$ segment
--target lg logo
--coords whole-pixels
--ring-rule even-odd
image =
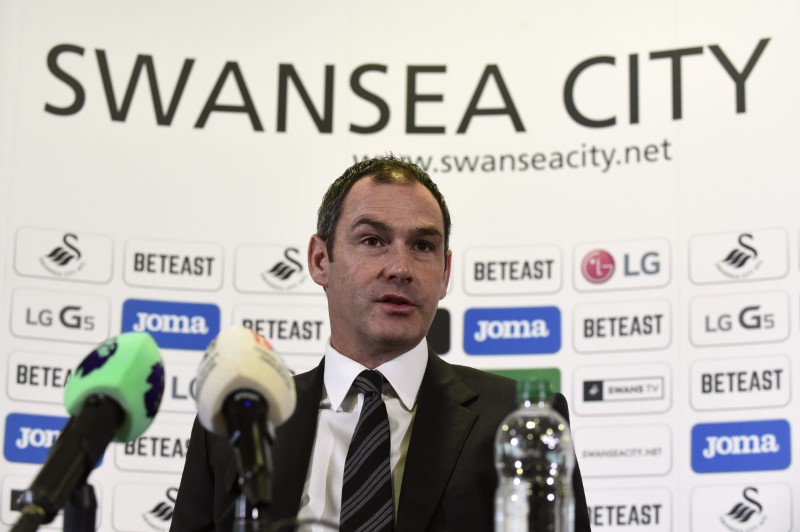
[[[599,246],[579,246],[576,250],[576,257],[581,257],[574,276],[576,288],[583,291],[629,289],[635,289],[664,286],[669,280],[668,260],[669,246],[666,240],[652,240],[623,243],[610,243]]]
[[[611,278],[615,272],[616,266],[613,256],[605,250],[601,249],[597,249],[588,253],[583,259],[581,263],[581,271],[585,279],[591,283],[596,284],[600,284],[605,282]]]
[[[13,296],[12,321],[12,331],[16,336],[52,340],[61,340],[92,343],[100,342],[108,336],[110,311],[108,300],[101,296],[73,293],[50,292],[24,289],[17,289]]]
[[[81,306],[73,305],[69,305],[64,307],[57,311],[48,308],[36,310],[29,307],[25,309],[25,323],[32,326],[53,327],[54,313],[57,317],[58,321],[63,327],[76,330],[91,331],[95,328],[94,317],[83,312]]]
[[[775,325],[775,318],[773,313],[761,311],[761,305],[752,305],[744,308],[739,312],[737,322],[744,329],[752,330],[763,329],[772,329]],[[711,316],[706,316],[705,321],[705,329],[707,332],[730,331],[734,326],[733,319],[730,313],[726,313],[718,316],[715,321]]]

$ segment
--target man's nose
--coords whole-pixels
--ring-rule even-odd
[[[392,246],[387,258],[388,260],[386,267],[387,277],[391,280],[409,281],[413,278],[413,273],[411,252],[407,246],[397,244]]]

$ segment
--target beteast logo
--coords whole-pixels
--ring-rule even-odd
[[[695,472],[701,473],[780,470],[788,468],[791,462],[791,447],[790,424],[785,420],[764,420],[760,421],[698,424],[692,428],[692,467]]]
[[[466,310],[464,322],[464,349],[466,353],[474,355],[529,354],[550,354],[558,352],[561,347],[561,312],[556,306],[543,307],[497,308],[480,308]]]
[[[10,462],[41,464],[45,462],[50,449],[68,420],[68,418],[61,416],[48,416],[28,414],[11,413],[6,418],[4,450],[4,457]]]
[[[149,332],[161,348],[204,350],[220,330],[220,310],[215,304],[205,304],[129,299],[123,303],[122,332]]]
[[[750,233],[741,233],[737,239],[737,245],[721,260],[716,264],[721,273],[732,279],[743,279],[748,277],[761,267],[762,262],[758,257],[758,250],[753,245],[754,236]]]
[[[615,262],[613,257],[608,251],[601,249],[595,249],[586,254],[581,263],[581,272],[584,278],[589,282],[593,284],[600,284],[604,283],[612,277],[616,268]]]

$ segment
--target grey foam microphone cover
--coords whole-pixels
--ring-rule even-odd
[[[294,379],[280,356],[275,353],[267,340],[253,331],[242,326],[235,325],[219,333],[205,353],[197,372],[197,393],[196,398],[199,420],[205,429],[217,434],[225,434],[225,423],[221,413],[224,400],[233,392],[240,390],[251,390],[261,395],[269,405],[269,420],[276,428],[293,414],[296,404],[296,395]]]

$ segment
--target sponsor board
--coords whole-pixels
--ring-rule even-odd
[[[208,304],[132,299],[128,299],[123,303],[122,322],[122,332],[146,332],[151,334],[160,348],[169,349],[204,350],[220,331],[220,308],[213,304]]]
[[[665,238],[646,240],[607,242],[579,245],[574,250],[573,281],[577,291],[599,291],[655,288],[666,286],[670,280],[670,244]]]
[[[703,486],[693,488],[691,496],[691,532],[792,532],[793,510],[792,493],[789,485],[754,482],[746,484]]]
[[[691,404],[694,409],[700,411],[723,410],[736,410],[750,408],[763,408],[784,406],[789,403],[791,392],[791,369],[788,357],[782,356],[758,356],[760,357],[704,360],[695,362],[690,366],[691,382]]]
[[[791,463],[791,444],[790,425],[785,419],[737,422],[696,424],[692,429],[691,438],[691,459],[692,469],[698,473],[782,470],[788,468]]]
[[[324,295],[322,288],[313,281],[308,274],[304,247],[285,245],[242,245],[237,248],[235,252],[234,285],[237,291],[248,293],[258,293],[271,294],[290,293]]]
[[[561,349],[561,314],[557,306],[541,307],[491,308],[476,308],[466,310],[464,320],[464,351],[471,355],[496,355],[511,354],[515,355],[532,354],[555,354]]]
[[[574,312],[574,347],[576,351],[584,353],[652,350],[665,349],[671,344],[671,311],[669,302],[665,300],[587,304],[577,306]]]
[[[81,362],[82,358],[78,356],[59,354],[48,354],[32,352],[12,352],[8,359],[8,369],[6,377],[6,389],[9,396],[12,400],[56,404],[62,404],[64,397],[64,388],[68,382],[75,367]]]
[[[557,392],[561,392],[561,371],[557,368],[527,368],[525,369],[493,369],[485,370],[491,373],[504,376],[520,381],[544,381],[548,382],[552,391]]]
[[[110,237],[103,235],[68,231],[22,227],[17,230],[14,259],[14,270],[21,276],[81,282],[105,284],[111,280],[113,268],[113,242]]]
[[[447,309],[441,308],[437,308],[435,315],[426,337],[429,347],[433,349],[438,355],[445,355],[450,351],[451,343],[451,318],[450,313]]]
[[[662,363],[645,364],[578,367],[573,374],[574,384],[573,388],[574,392],[573,408],[579,415],[603,415],[661,413],[668,411],[671,406],[671,392],[672,386],[671,371],[669,365]]]
[[[110,305],[108,299],[102,296],[75,293],[53,292],[19,288],[14,291],[12,296],[11,331],[16,337],[95,344],[100,343],[109,336],[110,322]]]
[[[257,332],[269,340],[276,352],[282,355],[287,354],[300,354],[319,355],[324,353],[325,345],[330,335],[329,317],[327,308],[320,306],[313,307],[254,305],[240,305],[234,308],[233,317],[234,323],[242,325]]]
[[[576,453],[583,477],[588,478],[617,477],[660,476],[668,474],[672,467],[672,435],[669,427],[665,425],[649,425],[645,426],[620,426],[583,428],[574,430],[574,438],[576,446]]]
[[[525,295],[548,294],[557,292],[561,289],[563,265],[561,249],[556,246],[511,247],[475,247],[466,249],[464,256],[465,269],[464,288],[466,293],[472,295]]]
[[[740,344],[777,342],[785,340],[789,336],[790,324],[789,297],[785,292],[775,292],[741,294],[726,296],[706,296],[693,298],[690,305],[690,336],[692,344],[699,347],[719,345],[736,345]]]
[[[689,243],[690,279],[694,284],[705,284],[776,279],[784,277],[788,271],[788,234],[782,229],[763,229],[698,235],[691,238]]]
[[[0,522],[7,525],[15,525],[21,516],[21,507],[18,502],[19,496],[23,494],[30,486],[34,478],[29,475],[11,475],[3,477],[0,489],[2,489],[2,495],[0,495]],[[96,524],[102,523],[103,513],[103,488],[96,483],[92,483],[97,502],[96,513]],[[63,522],[63,511],[59,511],[52,522],[39,525],[37,529],[46,530],[65,530]]]
[[[207,291],[215,291],[221,288],[223,280],[223,248],[217,244],[137,239],[129,239],[125,245],[123,273],[125,282],[131,286],[140,287],[179,289]]]
[[[147,483],[121,483],[114,486],[112,519],[114,530],[122,532],[167,532],[170,527],[175,506],[180,478],[176,477],[174,482]]]
[[[196,397],[196,379],[199,363],[194,364],[175,362],[167,359],[164,363],[165,369],[165,388],[159,408],[159,412],[188,413],[193,414],[197,412]]]
[[[610,532],[635,532],[639,531],[662,532],[672,532],[672,499],[671,494],[668,490],[660,488],[637,488],[635,489],[595,489],[590,492],[587,497],[590,522],[592,530]]]
[[[186,417],[186,424],[161,422],[158,418],[149,426],[145,433],[134,441],[123,443],[115,443],[113,447],[116,466],[121,470],[135,472],[166,473],[182,474],[192,426],[192,418]]]
[[[33,414],[11,413],[6,416],[5,429],[4,456],[7,461],[20,463],[41,464],[45,462],[50,449],[58,437],[69,418],[62,416],[50,416]]]

